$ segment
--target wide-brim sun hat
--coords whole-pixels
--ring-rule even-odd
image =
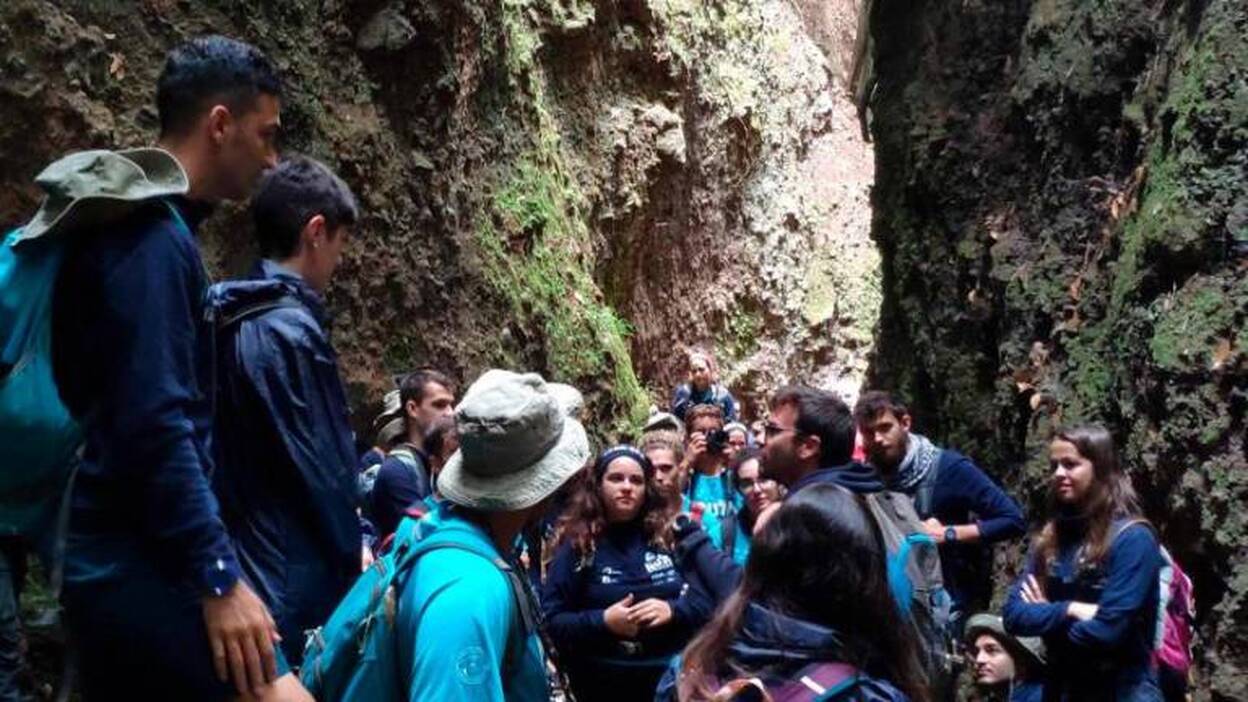
[[[401,400],[401,394],[397,388],[386,393],[383,400],[383,410],[373,421],[373,431],[375,438],[375,446],[387,446],[402,435],[405,431],[405,415]]]
[[[591,456],[588,438],[580,422],[571,417],[555,391],[539,375],[494,369],[487,372],[469,387],[455,412],[460,445],[438,476],[438,488],[443,497],[454,504],[484,511],[517,511],[533,506],[550,496],[586,465]]]
[[[1018,637],[1006,632],[1002,617],[984,612],[973,616],[966,622],[964,639],[971,644],[979,635],[988,634],[994,637],[1016,657],[1023,656],[1032,668],[1043,667],[1047,662],[1047,653],[1042,639],[1035,637]]]
[[[98,226],[122,218],[146,201],[165,196],[186,194],[190,186],[187,175],[176,159],[166,151],[153,147],[117,151],[95,150],[78,152],[65,156],[46,167],[34,180],[45,191],[45,197],[34,217],[15,235],[14,245],[44,236],[54,231],[71,231],[84,224]]]

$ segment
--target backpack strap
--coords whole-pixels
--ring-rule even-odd
[[[259,301],[244,306],[227,316],[220,317],[217,321],[217,327],[219,331],[223,331],[245,319],[265,313],[275,309],[300,307],[301,303],[291,295],[283,295],[275,299]]]
[[[399,549],[409,549],[409,553],[396,555],[395,590],[401,592],[406,585],[411,569],[422,555],[441,549],[456,549],[474,554],[494,564],[503,574],[516,606],[509,630],[506,648],[501,670],[510,671],[517,667],[524,654],[525,644],[529,636],[539,630],[538,608],[535,600],[516,568],[504,558],[490,554],[476,547],[456,542],[434,540],[417,544],[413,549],[410,540],[401,544]]]
[[[798,671],[788,680],[778,687],[769,688],[768,692],[773,702],[810,702],[834,700],[857,684],[860,675],[858,669],[846,663],[817,662],[806,666]]]

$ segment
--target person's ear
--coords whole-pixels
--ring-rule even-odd
[[[234,118],[229,108],[224,105],[219,104],[212,107],[206,118],[206,128],[209,140],[215,146],[219,148],[225,144],[229,137],[234,125]]]
[[[814,435],[807,435],[802,438],[799,447],[799,457],[803,460],[818,459],[821,453],[821,437]]]
[[[898,417],[898,421],[902,428],[908,432],[911,428],[912,423],[912,419],[908,412]]]
[[[408,417],[415,417],[418,415],[419,405],[417,401],[413,399],[409,399],[405,404],[405,412]]]
[[[304,245],[314,250],[324,246],[328,238],[328,230],[325,218],[322,214],[318,214],[307,220],[301,233],[301,239]]]

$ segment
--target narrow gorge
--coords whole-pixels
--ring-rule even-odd
[[[714,348],[725,380],[754,417],[777,385],[801,381],[854,396],[865,384],[894,388],[911,399],[921,431],[972,456],[1037,515],[1045,503],[1047,433],[1060,421],[1103,420],[1125,445],[1125,460],[1163,539],[1196,580],[1199,614],[1197,699],[1248,700],[1248,435],[1248,6],[1240,0],[241,0],[7,0],[0,10],[0,227],[17,225],[39,205],[33,175],[65,150],[150,143],[157,129],[152,88],[168,48],[200,33],[224,33],[254,42],[274,58],[286,77],[284,148],[320,158],[344,176],[360,198],[364,216],[329,295],[334,337],[360,429],[366,427],[393,375],[421,365],[443,368],[462,382],[493,366],[530,369],[584,389],[598,440],[628,436],[682,377],[685,347]],[[202,242],[217,276],[239,273],[255,255],[242,206],[230,206]],[[997,553],[1001,586],[1021,562],[1021,546]]]

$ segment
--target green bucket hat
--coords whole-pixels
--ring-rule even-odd
[[[982,634],[989,634],[995,638],[1015,656],[1025,658],[1032,669],[1043,668],[1047,662],[1046,650],[1042,639],[1034,637],[1017,637],[1006,632],[1002,617],[984,612],[973,616],[968,620],[965,629],[965,641],[969,644],[973,644],[976,638]]]
[[[461,448],[451,457],[438,477],[438,491],[451,503],[487,511],[517,511],[534,505],[555,492],[569,479],[585,466],[591,456],[586,431],[564,403],[573,398],[566,388],[552,387],[535,373],[520,374],[497,369],[486,372],[467,390],[455,413]]]
[[[96,150],[77,152],[64,157],[47,166],[34,180],[46,194],[39,210],[14,238],[14,245],[56,232],[71,231],[85,223],[97,225],[118,219],[131,212],[145,201],[164,196],[185,194],[189,188],[188,176],[175,158],[166,151],[154,147],[118,151]]]

